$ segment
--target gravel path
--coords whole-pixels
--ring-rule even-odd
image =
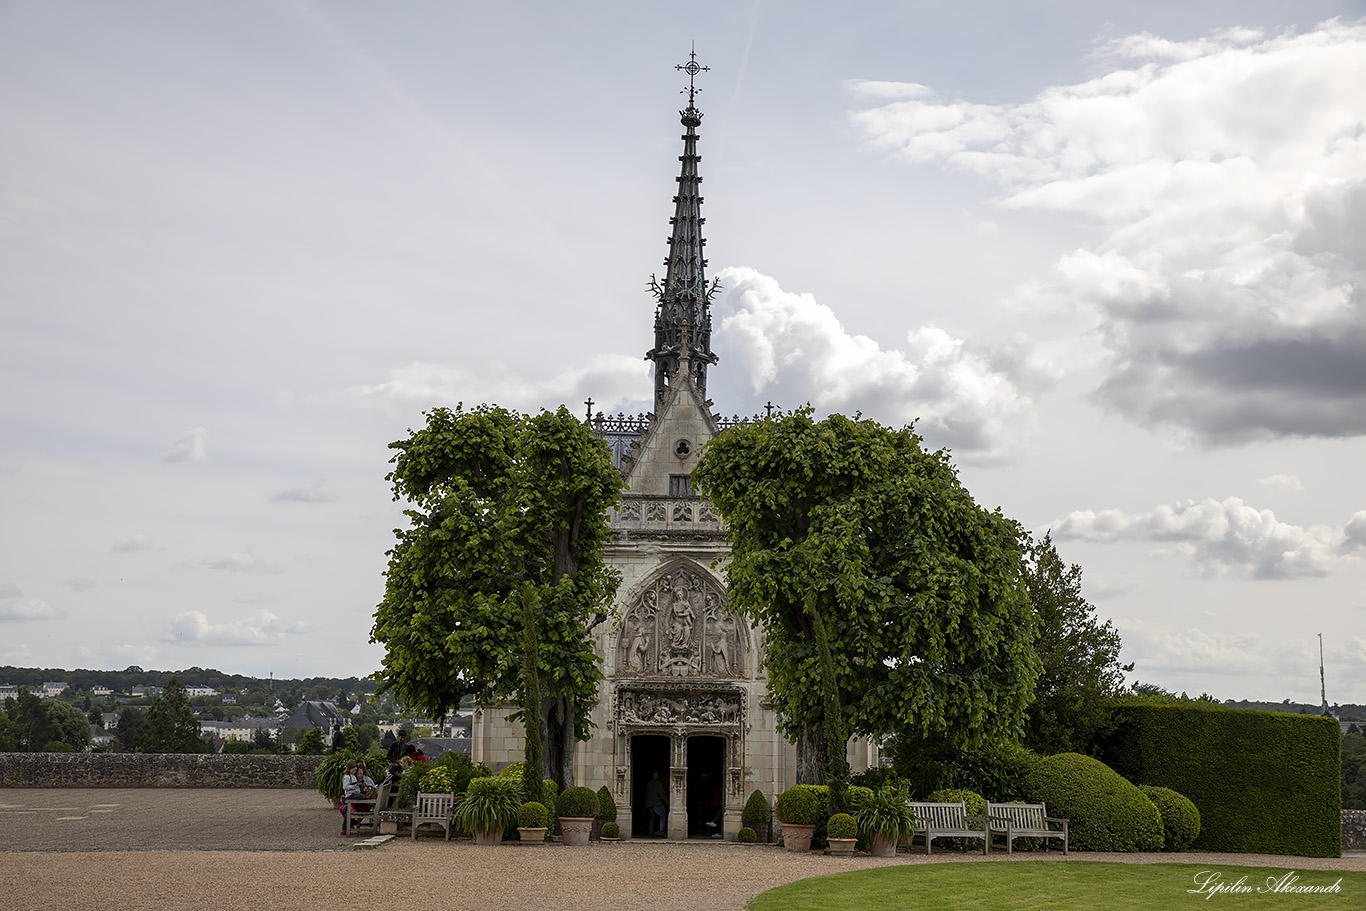
[[[752,897],[772,887],[809,876],[895,864],[1038,861],[1042,855],[903,854],[893,859],[788,854],[781,849],[716,842],[636,842],[611,845],[478,848],[465,841],[399,838],[376,850],[352,850],[338,835],[337,815],[314,794],[299,791],[81,790],[0,790],[0,898],[26,897],[56,907],[95,911],[204,909],[371,909],[389,899],[440,908],[490,907],[506,911],[598,911],[609,908],[667,911],[741,911]],[[1128,855],[1050,853],[1048,862],[1196,863],[1205,866],[1264,866],[1280,870],[1366,870],[1366,854],[1326,859],[1197,853]]]

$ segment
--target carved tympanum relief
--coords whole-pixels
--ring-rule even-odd
[[[724,591],[708,577],[688,569],[680,569],[661,576],[637,596],[626,612],[618,641],[618,666],[621,673],[632,676],[689,677],[693,676],[740,677],[744,675],[747,638],[743,624],[736,616],[726,610]]]

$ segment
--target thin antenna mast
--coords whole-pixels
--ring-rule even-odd
[[[1326,680],[1324,668],[1323,647],[1323,640],[1322,633],[1318,634],[1320,649],[1320,664],[1321,686],[1322,714],[1326,716],[1330,714],[1326,697]]]

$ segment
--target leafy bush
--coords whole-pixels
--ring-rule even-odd
[[[827,823],[827,837],[831,839],[852,839],[857,837],[858,831],[858,823],[852,815],[845,813],[838,813],[830,817]]]
[[[856,810],[864,799],[872,796],[876,790],[872,787],[851,785],[849,791],[850,804]]]
[[[421,782],[426,770],[419,764],[415,764],[404,772],[400,782],[397,804],[402,807],[412,806],[416,801],[418,794],[421,790]]]
[[[1045,758],[1037,763],[1024,780],[1025,794],[1030,801],[1046,803],[1050,815],[1069,819],[1069,845],[1080,850],[1128,852],[1160,850],[1163,842],[1162,821],[1156,806],[1136,787],[1099,760],[1076,753],[1065,753]]]
[[[546,828],[549,820],[549,810],[539,802],[532,801],[522,804],[518,812],[518,826],[525,828]]]
[[[618,824],[614,821],[606,821],[602,828],[601,837],[606,838],[620,838],[620,829]]]
[[[795,785],[779,795],[776,804],[776,812],[780,822],[786,825],[815,825],[824,821],[828,795],[821,793],[825,786],[805,785]]]
[[[902,788],[886,787],[863,799],[858,808],[856,816],[860,833],[869,837],[876,835],[899,841],[913,833],[917,819],[909,804],[910,794]]]
[[[449,767],[437,765],[428,768],[420,778],[420,787],[422,792],[431,793],[454,793],[454,775]]]
[[[941,741],[899,737],[890,747],[899,784],[905,784],[913,794],[923,794],[946,789],[970,789],[995,802],[1005,802],[1010,795],[1020,793],[1023,778],[1041,757],[1031,750],[1017,743],[988,741],[976,748],[961,748]]]
[[[561,818],[568,817],[593,818],[599,810],[599,803],[597,793],[590,788],[583,786],[572,786],[565,789],[556,799],[556,806],[557,816]]]
[[[1193,843],[1200,832],[1200,814],[1198,808],[1188,798],[1172,789],[1155,786],[1144,785],[1139,788],[1157,807],[1160,814],[1164,832],[1164,840],[1163,849],[1167,851],[1184,851]]]
[[[860,787],[872,791],[876,791],[888,786],[897,787],[903,783],[893,768],[882,766],[874,766],[850,776],[849,781],[851,788]]]
[[[1202,702],[1154,703],[1132,698],[1119,701],[1112,712],[1112,729],[1098,745],[1097,756],[1131,780],[1176,789],[1194,803],[1201,815],[1201,830],[1192,847],[1203,850],[1337,857],[1341,852],[1341,733],[1335,720],[1318,716],[1239,709]]]
[[[456,819],[465,832],[477,832],[490,833],[502,830],[518,819],[521,802],[522,789],[520,778],[480,777],[472,781],[456,811]]]
[[[737,834],[737,841],[743,843],[757,843],[757,835],[754,829],[747,826],[741,828]]]
[[[964,802],[966,815],[980,817],[984,816],[986,802],[984,797],[973,791],[966,789],[945,789],[930,793],[927,798],[927,802],[938,802],[949,803]],[[969,827],[975,829],[982,829],[982,823],[969,823]]]
[[[770,809],[767,799],[761,791],[756,788],[749,797],[742,810],[741,821],[743,826],[753,826],[757,824],[767,824],[770,820]]]
[[[447,751],[434,763],[438,767],[449,769],[452,776],[452,790],[456,793],[464,793],[473,778],[491,774],[490,770],[485,766],[474,767],[469,756],[451,751]]]
[[[614,800],[608,788],[604,785],[597,791],[597,795],[599,803],[599,808],[596,814],[596,818],[605,822],[615,821],[617,818],[617,808]]]
[[[554,835],[558,825],[558,815],[555,809],[559,792],[559,785],[553,779],[543,779],[542,784],[543,794],[541,802],[546,807],[549,814],[549,819],[547,825],[547,835]]]
[[[523,775],[524,763],[520,762],[516,762],[509,765],[498,773],[496,777],[511,778],[521,779]]]
[[[307,728],[299,737],[295,747],[295,753],[303,755],[322,755],[325,751],[325,746],[320,728]]]
[[[335,802],[339,800],[342,794],[342,780],[347,763],[354,760],[363,762],[370,777],[377,781],[382,778],[387,764],[387,757],[381,753],[363,755],[358,752],[344,750],[326,757],[320,763],[315,772],[315,789],[330,801]]]

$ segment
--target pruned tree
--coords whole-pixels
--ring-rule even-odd
[[[1094,735],[1104,726],[1111,698],[1125,692],[1125,673],[1133,670],[1134,664],[1120,664],[1121,639],[1111,622],[1097,619],[1094,606],[1082,596],[1082,570],[1078,564],[1066,565],[1058,554],[1049,534],[1031,543],[1028,551],[1026,581],[1031,604],[1040,624],[1035,646],[1043,665],[1026,723],[1024,745],[1044,755],[1065,752],[1092,752]]]
[[[394,497],[408,501],[409,527],[398,530],[388,569],[385,597],[376,610],[372,640],[385,646],[379,693],[392,689],[405,705],[442,717],[468,692],[487,700],[513,700],[527,678],[523,660],[528,620],[535,624],[536,674],[541,690],[537,720],[542,742],[542,776],[572,785],[574,742],[589,735],[588,709],[596,698],[601,672],[588,636],[602,621],[620,578],[602,558],[608,538],[607,511],[617,500],[623,483],[604,444],[564,408],[529,417],[491,404],[472,409],[435,409],[427,414],[427,426],[390,445]],[[516,594],[524,588],[533,598],[530,605]]]
[[[205,752],[206,746],[200,735],[200,724],[184,686],[173,676],[146,711],[146,723],[143,729],[139,748],[141,752],[154,753],[194,753]]]
[[[849,734],[883,735],[909,731],[973,742],[986,735],[1019,736],[1039,664],[1032,645],[1035,627],[1022,580],[1023,530],[1013,521],[976,505],[944,452],[927,452],[911,427],[893,431],[868,420],[835,415],[816,423],[810,408],[730,428],[707,445],[692,478],[724,516],[733,554],[726,568],[731,603],[763,625],[770,690],[784,733],[797,744],[799,782],[819,783],[842,765],[844,744]],[[823,730],[834,718],[839,731]],[[831,657],[822,662],[822,642]]]

